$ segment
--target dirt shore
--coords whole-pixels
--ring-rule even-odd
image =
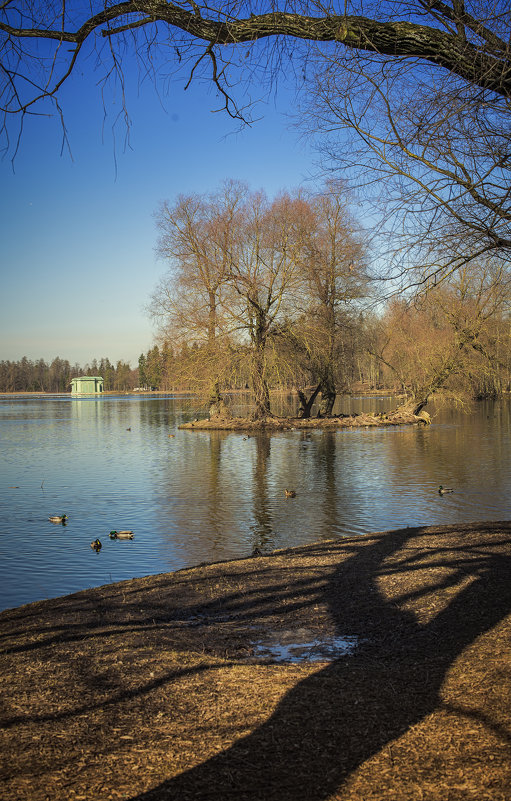
[[[339,801],[508,799],[511,782],[510,738],[511,521],[414,528],[328,541],[265,555],[118,583],[0,613],[2,722],[0,797],[36,801],[112,799],[192,801]],[[301,643],[298,662],[280,663],[280,653],[292,642]]]
[[[379,426],[418,425],[428,425],[431,421],[429,414],[424,411],[416,415],[398,408],[395,412],[365,414],[343,415],[321,418],[314,417],[306,418],[297,418],[270,416],[262,419],[254,420],[247,418],[229,416],[223,417],[219,416],[196,420],[182,424],[178,428],[186,430],[224,430],[253,432],[279,430],[308,430],[312,429],[333,430],[345,428],[363,428]]]

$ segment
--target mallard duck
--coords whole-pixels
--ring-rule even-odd
[[[102,547],[102,545],[101,541],[97,538],[95,540],[90,543],[90,547],[97,552],[99,552]]]
[[[452,493],[454,490],[451,488],[446,488],[441,485],[440,484],[438,491],[440,495],[443,495],[448,493]]]
[[[134,538],[134,531],[124,530],[122,531],[111,531],[109,535],[110,539],[121,539],[130,540]]]
[[[59,516],[57,515],[49,516],[48,520],[54,523],[65,523],[68,519],[68,515],[64,514]]]
[[[285,489],[285,497],[288,498],[295,498],[296,496],[296,492],[293,490]]]

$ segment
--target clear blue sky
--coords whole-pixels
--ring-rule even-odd
[[[103,356],[136,364],[140,353],[152,346],[153,330],[143,307],[165,267],[153,254],[157,236],[153,215],[160,202],[184,192],[211,192],[226,178],[242,179],[272,195],[280,189],[301,186],[316,173],[314,152],[301,142],[287,115],[294,107],[294,94],[282,90],[276,101],[259,106],[260,121],[236,134],[237,126],[225,113],[211,113],[217,102],[206,85],[197,84],[184,92],[182,83],[174,84],[163,108],[151,84],[129,97],[128,108],[132,121],[129,146],[125,147],[125,128],[119,123],[114,141],[112,124],[119,105],[109,101],[104,126],[101,96],[91,73],[84,71],[84,76],[76,76],[61,95],[72,153],[60,153],[61,137],[58,120],[32,119],[26,127],[13,168],[7,158],[0,162],[1,191],[0,242],[1,293],[0,308],[0,359],[43,358],[48,361],[57,356],[82,364]]]

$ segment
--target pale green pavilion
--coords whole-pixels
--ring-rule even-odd
[[[71,394],[101,394],[104,390],[104,381],[102,377],[92,376],[82,376],[71,379]]]

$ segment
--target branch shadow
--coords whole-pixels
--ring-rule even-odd
[[[335,568],[328,583],[320,590],[316,583],[312,595],[305,583],[297,592],[305,603],[322,596],[338,636],[357,635],[361,644],[353,654],[336,659],[292,687],[265,723],[221,753],[144,793],[132,797],[131,801],[207,800],[246,799],[253,801],[323,801],[333,795],[352,772],[391,741],[399,737],[441,704],[440,689],[450,666],[469,644],[496,625],[511,609],[510,559],[487,541],[484,547],[474,539],[448,548],[423,529],[405,529],[372,536],[358,547],[350,541],[351,554]],[[408,602],[424,593],[434,594],[450,593],[451,600],[440,607],[427,621],[421,623]],[[382,582],[406,573],[412,577],[412,585],[423,588],[387,596],[382,591]],[[499,524],[504,540],[509,542],[509,525]],[[429,537],[426,550],[416,542],[419,537]]]

